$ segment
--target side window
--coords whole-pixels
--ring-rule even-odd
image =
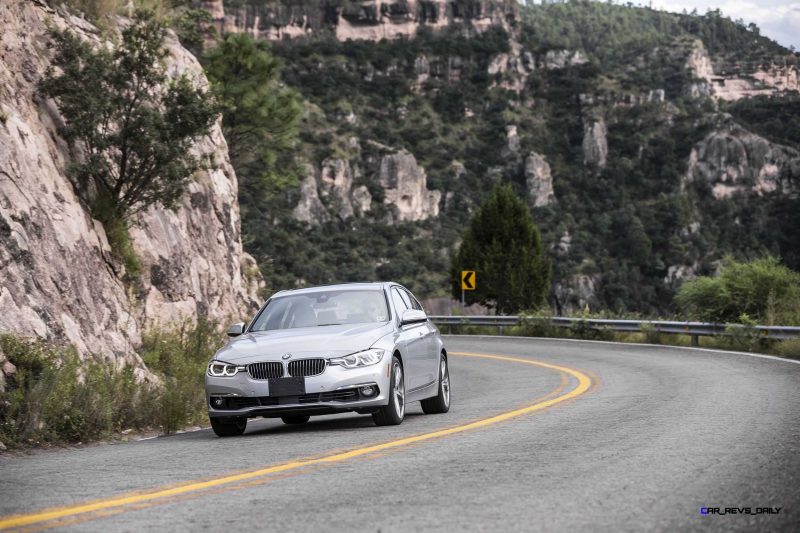
[[[398,317],[402,317],[402,314],[405,310],[410,308],[402,297],[398,289],[394,288],[391,292],[392,296],[392,303]]]
[[[398,288],[398,291],[407,309],[413,309],[413,307],[410,296],[409,295],[406,290]]]
[[[408,290],[404,291],[407,295],[410,301],[412,308],[416,310],[423,310],[422,306],[421,305],[418,301]]]

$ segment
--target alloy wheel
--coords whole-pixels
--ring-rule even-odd
[[[394,401],[396,410],[400,418],[403,418],[405,405],[404,398],[405,394],[402,368],[400,364],[396,362],[394,365],[394,382],[393,401]]]

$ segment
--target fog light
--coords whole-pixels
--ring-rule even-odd
[[[376,387],[372,386],[365,386],[360,388],[360,392],[362,396],[366,397],[370,397],[375,395],[377,391]]]
[[[212,397],[211,402],[213,407],[219,408],[223,407],[224,403],[224,399],[221,397]]]

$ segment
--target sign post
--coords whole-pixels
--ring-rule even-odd
[[[461,286],[462,292],[461,297],[462,309],[462,313],[464,313],[465,307],[465,290],[476,290],[476,272],[473,270],[465,270],[461,272]]]

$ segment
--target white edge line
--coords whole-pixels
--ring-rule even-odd
[[[545,337],[512,336],[508,335],[478,335],[456,334],[447,335],[441,334],[445,337],[477,338],[496,339],[542,340],[547,341],[572,342],[590,343],[609,344],[627,346],[636,346],[694,351],[731,355],[740,355],[795,364],[800,364],[800,360],[764,354],[757,354],[745,352],[693,347],[675,346],[663,344],[631,343],[615,341],[588,340]]]

